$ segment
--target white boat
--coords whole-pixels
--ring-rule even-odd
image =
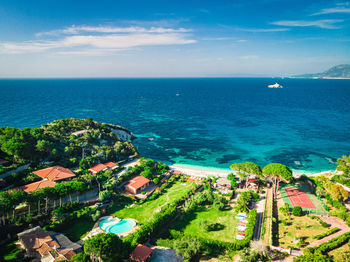
[[[276,82],[276,83],[272,85],[268,85],[268,88],[283,88],[283,86],[279,84]]]

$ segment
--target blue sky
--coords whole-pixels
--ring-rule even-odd
[[[35,0],[0,0],[0,77],[201,77],[240,76],[282,76],[323,71],[334,65],[350,62],[350,1],[280,1],[274,0],[244,1],[135,1],[101,0],[97,1]]]

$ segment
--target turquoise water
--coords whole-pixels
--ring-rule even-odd
[[[230,78],[193,79],[71,79],[21,80],[0,80],[0,126],[29,127],[36,127],[59,118],[84,118],[91,117],[98,121],[119,124],[129,129],[139,137],[134,143],[142,155],[171,164],[180,164],[220,168],[228,168],[232,162],[252,161],[262,166],[274,161],[285,164],[296,170],[304,170],[310,172],[326,171],[335,168],[334,162],[344,154],[350,154],[350,80],[308,79]],[[277,82],[284,86],[284,89],[268,89],[267,85]]]
[[[121,220],[118,222],[114,220],[111,221],[107,220],[102,220],[99,224],[99,226],[104,232],[109,233],[114,233],[116,234],[123,233],[132,229],[136,224],[133,220],[127,219],[123,219],[125,220]]]

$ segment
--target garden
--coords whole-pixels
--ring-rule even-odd
[[[180,181],[176,181],[171,187],[163,189],[163,190],[159,197],[153,200],[148,200],[141,204],[135,203],[134,204],[132,199],[128,197],[123,198],[124,200],[119,202],[119,201],[114,202],[114,203],[110,210],[110,214],[122,219],[123,218],[131,218],[136,219],[139,223],[143,223],[147,221],[164,206],[182,198],[186,195],[193,189],[193,184],[191,183]]]

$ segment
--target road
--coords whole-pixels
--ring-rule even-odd
[[[256,205],[257,214],[256,223],[254,230],[253,240],[260,240],[261,236],[261,232],[263,223],[264,214],[266,201],[265,194],[260,194],[260,199],[258,203]]]

